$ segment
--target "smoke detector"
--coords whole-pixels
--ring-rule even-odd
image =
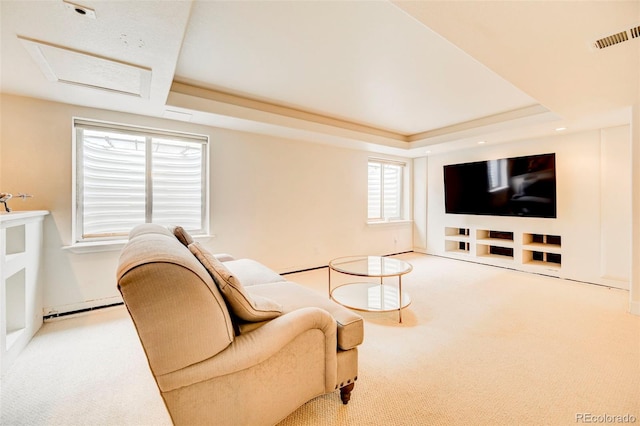
[[[640,38],[640,25],[638,25],[620,32],[603,37],[597,40],[593,43],[593,47],[599,50],[616,45],[617,44],[629,41],[630,40]]]

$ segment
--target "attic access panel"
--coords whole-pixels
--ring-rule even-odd
[[[151,70],[146,68],[51,44],[18,36],[22,43],[48,80],[57,82],[86,87],[148,99],[150,92]]]

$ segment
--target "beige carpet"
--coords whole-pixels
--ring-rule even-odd
[[[414,271],[404,277],[403,288],[411,294],[413,302],[403,313],[403,324],[397,324],[397,313],[366,314],[365,341],[360,349],[360,374],[350,403],[343,407],[336,392],[313,400],[282,421],[281,425],[576,425],[578,419],[615,420],[615,416],[633,416],[640,425],[640,317],[628,315],[628,292],[418,254],[400,255],[414,265]],[[170,424],[125,309],[115,308],[85,316],[47,323],[2,380],[1,425],[159,425]],[[327,293],[327,269],[289,275],[288,279]]]

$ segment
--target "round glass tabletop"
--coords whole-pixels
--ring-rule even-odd
[[[336,271],[347,274],[356,276],[373,277],[387,277],[403,275],[410,272],[414,267],[409,263],[395,258],[377,256],[351,256],[347,257],[343,257],[332,260],[329,263],[330,268]]]

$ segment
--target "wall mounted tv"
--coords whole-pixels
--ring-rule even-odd
[[[444,166],[445,213],[458,214],[535,217],[542,218],[556,218],[556,184],[555,153],[492,160]]]

